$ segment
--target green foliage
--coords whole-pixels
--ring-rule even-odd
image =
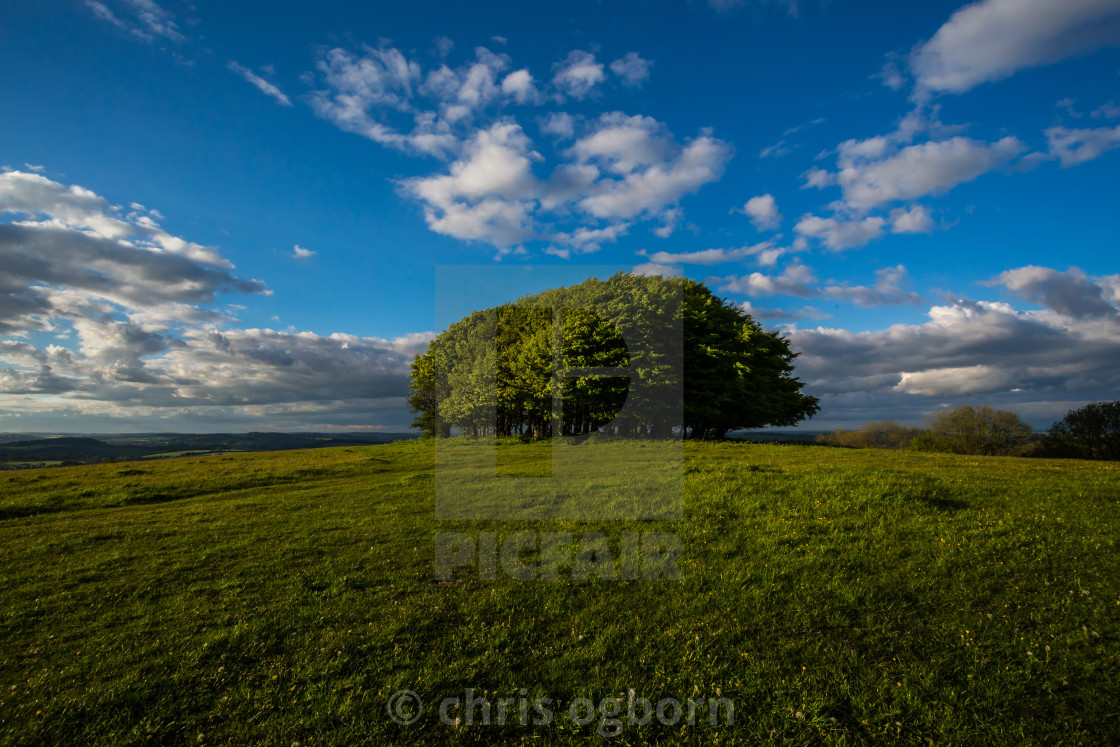
[[[705,285],[689,280],[619,274],[604,281],[590,279],[576,286],[550,290],[501,307],[476,312],[446,329],[413,364],[409,404],[416,416],[413,425],[428,435],[449,435],[452,426],[469,435],[530,435],[536,437],[591,434],[612,423],[621,435],[669,436],[676,428],[695,438],[722,438],[729,430],[792,425],[818,412],[818,400],[801,392],[803,384],[793,376],[794,353],[781,335],[764,331],[741,309],[713,295]],[[630,367],[640,387],[623,378],[581,374],[579,369]],[[627,419],[616,419],[625,402]],[[560,412],[553,412],[556,399],[561,403]]]
[[[1104,460],[1120,460],[1120,399],[1110,402],[1095,402],[1078,409],[1069,411],[1062,420],[1054,423],[1040,445],[1042,454],[1049,456]]]
[[[600,699],[632,690],[646,698],[728,697],[735,703],[735,727],[630,725],[611,744],[970,745],[1099,745],[1120,743],[1120,697],[1120,575],[1120,464],[734,443],[687,443],[683,520],[668,522],[454,522],[453,531],[511,533],[525,531],[602,532],[616,554],[622,532],[671,531],[681,538],[683,580],[655,582],[486,581],[467,568],[446,584],[434,580],[433,533],[450,528],[433,517],[433,445],[415,442],[18,472],[0,474],[0,707],[0,745],[270,744],[275,745],[576,745],[598,742],[597,720],[585,727],[449,727],[438,724],[435,704],[470,687],[491,697],[553,697],[562,715],[576,698]],[[408,728],[389,721],[386,699],[405,687],[425,699],[425,716]],[[501,445],[507,464],[537,465],[551,447],[542,443]]]
[[[1033,434],[1031,427],[1020,419],[1015,413],[1005,410],[995,410],[987,405],[977,408],[965,406],[936,413],[927,419],[928,439],[923,438],[917,443],[916,449],[991,456],[1019,454],[1030,444]]]
[[[885,420],[866,424],[855,430],[847,431],[838,429],[829,434],[823,434],[817,437],[817,442],[828,445],[852,448],[872,448],[900,450],[910,448],[914,439],[923,433],[921,429],[910,426],[904,426],[889,420]]]

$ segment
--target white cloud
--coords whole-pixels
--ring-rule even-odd
[[[776,247],[771,240],[755,245],[729,249],[718,248],[688,252],[675,253],[662,251],[648,254],[648,261],[659,264],[685,264],[712,265],[738,261],[748,257],[756,257],[760,265],[767,266],[773,265],[779,257],[791,251],[787,248]],[[646,256],[644,249],[638,254]]]
[[[502,92],[521,104],[539,100],[539,93],[536,88],[531,74],[528,69],[520,69],[509,74],[503,79],[501,84]]]
[[[577,141],[572,147],[571,152],[580,163],[595,162],[610,172],[621,175],[629,174],[639,168],[664,161],[672,151],[674,145],[666,127],[655,119],[639,115],[627,116],[620,112],[601,115],[594,131]]]
[[[617,112],[603,115],[564,154],[574,160],[557,166],[548,180],[537,178],[532,165],[543,160],[518,124],[506,121],[480,131],[465,145],[462,157],[452,164],[448,174],[403,181],[406,190],[423,201],[428,227],[437,232],[467,240],[483,240],[503,249],[532,240],[549,241],[582,251],[593,250],[604,241],[612,241],[625,232],[636,218],[660,219],[670,226],[680,217],[674,206],[683,196],[718,178],[730,150],[726,144],[705,135],[681,148],[662,124],[646,117],[627,117]],[[542,229],[536,216],[543,213],[554,213],[551,230]],[[563,219],[578,219],[578,226],[565,230]]]
[[[293,249],[293,253],[292,254],[293,258],[300,260],[304,259],[308,259],[316,255],[317,252],[312,250],[307,249],[296,244]]]
[[[909,208],[899,208],[891,211],[890,216],[891,232],[897,234],[930,233],[935,226],[928,210],[919,204]]]
[[[779,212],[775,199],[770,193],[753,197],[747,201],[741,211],[750,218],[753,225],[759,230],[775,230],[780,226],[782,218]]]
[[[731,146],[723,141],[707,135],[696,138],[684,147],[676,157],[661,163],[654,163],[643,169],[635,170],[618,179],[604,178],[595,184],[594,193],[580,200],[579,205],[586,212],[598,218],[626,219],[656,211],[667,205],[675,204],[681,198],[722,177],[724,166],[733,153]],[[624,161],[618,160],[615,165],[621,165]]]
[[[676,277],[681,274],[679,269],[669,266],[661,265],[654,263],[647,263],[636,266],[631,270],[630,274],[641,276],[651,276]]]
[[[1120,2],[1112,0],[981,0],[956,11],[931,39],[914,50],[910,62],[919,89],[934,92],[963,93],[981,84],[1007,77],[1020,70],[1050,63],[1120,42]]]
[[[882,236],[886,221],[879,216],[872,216],[859,220],[847,220],[833,217],[827,218],[806,214],[796,225],[794,230],[800,235],[821,240],[828,249],[836,251],[862,246]]]
[[[579,50],[572,50],[563,62],[557,64],[553,84],[559,91],[577,100],[585,98],[606,78],[603,65],[597,62],[595,56],[590,52]]]
[[[572,115],[562,112],[553,112],[540,120],[540,129],[542,133],[554,136],[563,139],[568,139],[574,137],[575,131],[575,119]]]
[[[826,178],[816,174],[809,179],[816,187],[831,183],[841,186],[845,203],[855,210],[866,210],[889,202],[919,199],[926,196],[945,193],[960,184],[972,181],[985,173],[1009,164],[1026,150],[1026,146],[1015,137],[1009,136],[991,143],[958,136],[947,140],[929,142],[908,146],[893,154],[889,152],[889,144],[877,138],[857,143],[853,141],[841,147],[840,170]]]
[[[718,288],[722,292],[736,293],[751,296],[788,295],[809,298],[819,295],[819,289],[815,286],[816,278],[811,268],[799,263],[795,263],[786,267],[780,275],[775,276],[757,272],[736,278],[729,278],[722,280]]]
[[[1074,118],[1080,118],[1084,115],[1075,109],[1076,100],[1071,98],[1065,98],[1056,102],[1055,106],[1065,111],[1070,116]]]
[[[540,188],[532,172],[531,161],[540,158],[531,148],[531,143],[517,124],[504,123],[479,132],[466,146],[463,157],[451,165],[450,174],[404,181],[405,187],[425,203],[425,219],[433,231],[465,240],[486,240],[500,248],[524,242],[536,235],[531,219],[531,203]]]
[[[1120,118],[1120,106],[1117,106],[1114,101],[1109,101],[1091,113],[1092,118],[1105,118],[1109,119]]]
[[[639,86],[649,78],[652,62],[642,58],[637,52],[629,52],[623,57],[614,61],[610,65],[610,70],[628,86],[635,87]]]
[[[454,48],[455,45],[453,40],[448,37],[440,35],[434,39],[434,45],[438,56],[441,60],[446,58]]]
[[[903,264],[893,267],[883,268],[876,271],[876,282],[874,287],[858,286],[827,286],[822,291],[822,295],[839,300],[848,301],[860,307],[872,307],[884,305],[913,304],[921,303],[921,297],[912,292],[905,290],[902,286],[908,282],[907,271]]]
[[[895,60],[891,59],[885,63],[878,77],[884,85],[894,91],[900,91],[906,84],[906,79]]]
[[[524,242],[538,241],[553,245],[547,250],[558,255],[592,251],[626,232],[636,220],[660,221],[653,234],[662,237],[670,236],[682,220],[680,200],[721,177],[732,146],[705,132],[690,142],[678,143],[665,125],[649,117],[609,112],[588,121],[565,112],[551,112],[537,120],[541,133],[552,136],[556,162],[547,176],[533,173],[546,162],[505,107],[544,102],[545,94],[528,69],[512,69],[511,58],[476,47],[474,61],[456,68],[444,63],[428,71],[396,49],[384,44],[378,48],[364,47],[359,54],[340,48],[320,50],[317,66],[323,87],[309,97],[316,112],[341,128],[403,151],[453,160],[445,173],[400,180],[404,192],[419,199],[428,228],[450,237],[493,244],[500,252],[524,250]],[[552,94],[584,99],[605,78],[603,67],[590,52],[575,50],[555,69]],[[627,54],[613,72],[633,78],[645,60]]]
[[[291,106],[291,102],[287,96],[275,85],[257,75],[250,70],[233,61],[228,62],[228,68],[232,71],[236,73],[263,93],[269,96],[284,106]]]
[[[312,93],[311,102],[314,111],[343,130],[355,133],[386,146],[427,155],[445,156],[457,149],[459,140],[452,134],[449,122],[439,121],[434,113],[418,114],[413,106],[412,99],[422,81],[420,64],[409,60],[397,49],[386,47],[376,49],[365,47],[361,56],[340,48],[327,49],[321,53],[316,66],[327,87]],[[457,94],[457,74],[444,66],[430,74],[427,83],[434,90],[440,82],[448,84],[440,93],[449,98]],[[391,118],[394,112],[410,115],[409,133],[381,120]]]
[[[902,287],[907,282],[907,271],[903,265],[876,270],[876,282],[874,287],[838,285],[819,286],[812,270],[799,262],[788,266],[780,275],[769,275],[759,272],[736,278],[727,278],[720,280],[719,291],[755,296],[789,295],[804,298],[826,298],[849,302],[861,307],[920,303],[920,297]]]
[[[1059,126],[1046,129],[1044,133],[1048,139],[1050,155],[1060,159],[1062,167],[1068,167],[1094,160],[1108,151],[1120,146],[1120,126],[1112,128],[1072,129]]]

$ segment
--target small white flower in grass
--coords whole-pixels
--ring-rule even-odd
[[[797,719],[802,720],[805,718],[804,713],[800,711],[798,711],[794,714]]]

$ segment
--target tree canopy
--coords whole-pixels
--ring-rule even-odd
[[[1048,455],[1086,459],[1109,460],[1120,460],[1120,399],[1110,402],[1095,402],[1068,412],[1062,420],[1053,424],[1043,442],[1043,452]]]
[[[794,425],[819,411],[818,399],[802,393],[803,384],[793,376],[794,353],[785,337],[764,330],[739,307],[715,296],[703,283],[681,278],[642,277],[621,273],[604,280],[590,279],[576,286],[549,290],[499,307],[476,312],[450,326],[413,362],[409,404],[416,416],[412,425],[428,435],[449,436],[453,427],[470,434],[551,436],[589,434],[608,426],[618,435],[669,436],[675,432],[694,438],[720,438],[731,430]]]

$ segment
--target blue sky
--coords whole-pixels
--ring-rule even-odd
[[[1009,407],[1041,427],[1086,401],[1120,397],[1120,322],[1115,209],[1120,158],[1120,0],[986,0],[965,4],[792,0],[517,3],[189,3],[172,0],[15,1],[0,9],[0,167],[0,431],[66,431],[403,428],[407,361],[449,320],[436,317],[436,268],[457,265],[545,266],[513,283],[471,289],[479,307],[575,278],[587,264],[693,276],[787,335],[802,354],[799,373],[824,406],[808,428],[848,426],[883,417],[916,423],[938,407],[975,403]]]

